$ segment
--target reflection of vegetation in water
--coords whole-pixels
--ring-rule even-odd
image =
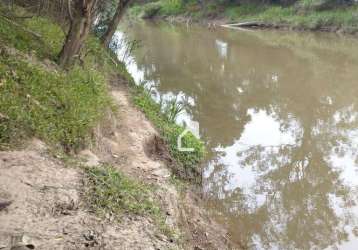
[[[222,176],[226,172],[225,167],[218,171],[214,170],[209,178],[211,196],[217,211],[226,211],[230,216],[231,228],[236,228],[240,225],[244,225],[247,235],[260,235],[260,244],[267,248],[271,248],[276,244],[284,248],[288,246],[298,249],[310,249],[315,246],[321,249],[340,242],[347,240],[349,232],[349,226],[356,226],[354,219],[346,220],[349,215],[349,210],[355,202],[354,191],[341,180],[340,175],[342,170],[333,170],[329,157],[335,151],[341,154],[349,154],[351,149],[358,147],[352,141],[347,140],[350,136],[350,129],[336,131],[336,124],[331,120],[324,124],[320,124],[324,132],[315,134],[317,127],[305,127],[300,142],[296,145],[283,146],[278,148],[265,148],[258,146],[239,152],[239,158],[238,167],[251,168],[257,177],[255,184],[250,190],[244,189],[244,194],[240,189],[226,190],[220,185],[216,185],[212,178],[216,179],[218,175]],[[250,218],[259,218],[260,228],[256,223],[250,222]],[[343,209],[343,213],[338,213],[332,202]],[[257,200],[260,196],[265,198],[257,205]],[[337,142],[343,143],[347,145],[334,146]],[[221,194],[217,198],[216,194]],[[220,202],[215,201],[219,198]]]
[[[194,27],[188,29],[178,27],[175,35],[164,33],[157,27],[139,26],[130,34],[144,41],[148,46],[134,55],[138,66],[144,73],[145,79],[158,83],[156,90],[160,93],[182,93],[193,98],[195,105],[188,108],[191,117],[200,124],[200,134],[206,139],[211,162],[205,183],[209,201],[218,218],[230,226],[233,238],[271,248],[275,244],[282,248],[323,248],[347,241],[355,220],[347,221],[346,217],[350,213],[356,197],[352,197],[352,188],[342,178],[342,169],[332,158],[358,158],[352,150],[358,146],[352,133],[358,127],[357,102],[358,89],[355,81],[358,77],[356,67],[358,63],[353,52],[357,49],[350,39],[340,40],[334,38],[278,33],[239,33],[219,31],[213,32],[201,31]],[[292,134],[295,140],[292,144],[272,147],[256,145],[246,148],[237,148],[237,156],[227,165],[221,160],[228,154],[225,150],[239,141],[253,117],[249,110],[256,112],[262,111],[278,123],[281,133]],[[248,189],[237,186],[246,176],[235,176],[235,168],[242,168],[254,174],[256,184]],[[216,46],[217,39],[226,44],[227,54],[224,58]],[[339,204],[343,213],[338,213],[333,204]],[[216,153],[215,148],[222,148],[224,152]],[[355,167],[354,161],[349,167]]]

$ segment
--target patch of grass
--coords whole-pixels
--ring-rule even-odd
[[[329,27],[349,32],[353,32],[358,30],[358,7],[356,6],[319,11],[312,10],[308,10],[302,13],[294,7],[268,6],[270,5],[262,6],[254,5],[242,5],[234,7],[228,7],[225,12],[226,16],[233,21],[248,21],[253,20],[276,24],[285,24],[293,27],[305,29],[317,29]]]
[[[170,16],[182,14],[185,12],[185,5],[182,0],[161,0],[153,2],[149,2],[145,4],[137,4],[133,6],[129,9],[129,15],[130,17],[151,18],[157,15],[162,16]]]
[[[132,18],[140,17],[142,15],[143,11],[143,5],[134,4],[134,5],[129,8],[127,14]]]
[[[61,72],[50,72],[42,68],[3,54],[0,58],[0,78],[1,84],[0,88],[1,92],[0,97],[0,112],[4,117],[0,123],[0,143],[6,143],[18,141],[25,138],[35,136],[52,144],[60,144],[67,150],[76,150],[85,144],[91,137],[91,129],[101,118],[104,110],[111,106],[111,102],[106,89],[104,76],[94,70],[87,70],[77,66],[67,73]]]
[[[35,136],[53,145],[61,145],[65,151],[74,151],[81,148],[92,139],[91,133],[92,129],[103,117],[107,110],[114,108],[106,86],[108,77],[115,71],[113,56],[103,48],[97,38],[91,36],[84,47],[83,56],[80,63],[68,72],[61,71],[55,67],[48,70],[40,64],[42,58],[56,59],[57,55],[61,49],[64,38],[64,34],[59,26],[47,18],[37,17],[21,20],[21,28],[0,17],[0,42],[10,48],[13,47],[22,52],[32,54],[33,59],[27,60],[9,53],[3,48],[0,60],[0,115],[0,144],[5,145],[15,144],[26,138]],[[34,36],[32,32],[40,35],[40,37]],[[32,60],[39,62],[34,64]]]
[[[159,130],[167,143],[168,143],[171,155],[180,163],[185,167],[192,168],[196,168],[202,159],[204,154],[204,147],[202,142],[201,142],[190,133],[185,136],[184,137],[182,142],[184,147],[193,148],[195,149],[194,152],[180,152],[177,147],[177,139],[180,134],[184,131],[184,128],[176,124],[162,113],[160,105],[151,98],[150,94],[146,92],[143,88],[139,86],[133,87],[134,91],[134,103],[143,110],[143,111]]]
[[[27,31],[20,26],[16,25],[15,26],[11,20],[0,16],[0,43],[8,45],[26,53],[31,53],[35,51],[37,56],[42,58],[47,57],[52,57],[53,55],[50,48],[44,41],[40,39],[35,35]]]
[[[148,2],[150,3],[142,4],[135,4],[131,7],[129,8],[128,12],[128,16],[133,19],[138,19],[136,18],[143,19],[147,19],[152,18],[157,15],[162,7],[161,4],[161,2]]]
[[[65,39],[65,35],[63,31],[60,26],[51,21],[47,18],[39,17],[32,17],[34,18],[26,19],[24,23],[30,30],[33,30],[40,34],[44,43],[45,44],[50,47],[51,58],[56,58],[56,57],[60,52],[62,48],[63,43]]]
[[[101,166],[103,167],[87,168],[86,171],[87,177],[89,181],[90,187],[88,191],[87,196],[93,209],[102,215],[108,214],[117,216],[118,218],[125,213],[131,213],[137,215],[158,215],[160,211],[159,205],[154,202],[151,197],[150,194],[153,187],[144,184],[130,179],[110,166]]]
[[[124,65],[121,74],[127,78],[131,87],[134,104],[140,108],[145,113],[147,117],[154,125],[158,130],[168,146],[171,155],[176,161],[184,172],[186,176],[191,178],[193,177],[197,178],[201,176],[201,171],[199,165],[203,159],[205,154],[205,148],[203,143],[192,134],[190,132],[185,135],[182,140],[182,147],[194,148],[194,152],[182,152],[178,150],[177,141],[178,136],[186,129],[176,124],[170,117],[165,115],[162,111],[160,104],[156,103],[151,96],[151,94],[146,90],[144,86],[135,84],[132,78],[126,71]]]
[[[266,9],[266,7],[265,5],[245,4],[243,5],[227,6],[225,9],[224,14],[226,17],[233,21],[238,19],[244,16],[252,15],[254,14],[258,14]]]
[[[176,15],[180,14],[184,12],[184,4],[182,0],[160,0],[161,6],[160,13],[163,15]]]
[[[15,6],[14,13],[12,13],[4,6],[0,5],[0,12],[5,14],[0,16],[0,41],[10,47],[13,47],[23,52],[28,53],[35,52],[36,56],[40,58],[47,58],[55,60],[57,55],[61,50],[65,35],[60,26],[46,18],[35,16],[31,18],[20,18],[10,19],[13,14],[21,16],[30,15],[21,8]]]
[[[330,28],[333,30],[341,30],[348,33],[353,33],[358,31],[358,8],[357,4],[350,6],[337,4],[335,1],[323,0],[302,0],[293,6],[284,6],[264,4],[259,4],[249,3],[237,5],[217,2],[209,2],[201,6],[196,2],[191,1],[181,2],[178,0],[162,0],[154,3],[161,7],[158,16],[169,16],[182,15],[191,16],[194,20],[198,20],[208,18],[224,17],[233,22],[248,21],[263,21],[272,24],[281,24],[302,29],[313,29]],[[153,3],[149,3],[144,5],[137,5],[132,13],[138,13],[148,5]]]
[[[160,208],[160,204],[154,200],[152,195],[154,192],[155,187],[139,182],[127,177],[112,167],[105,164],[104,166],[91,168],[86,168],[86,174],[89,184],[89,188],[86,194],[86,198],[92,209],[100,216],[112,216],[118,220],[125,214],[132,214],[142,216],[150,216],[162,232],[169,236],[173,234],[172,230],[165,224],[165,217]]]

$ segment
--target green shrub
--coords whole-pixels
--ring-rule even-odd
[[[141,13],[142,15],[143,9],[143,5],[140,5],[136,4],[132,6],[131,6],[128,11],[129,16],[132,17],[140,17]]]
[[[226,8],[224,13],[226,17],[227,17],[231,20],[235,20],[235,19],[256,14],[256,15],[265,10],[266,6],[265,5],[247,4],[241,4],[243,5],[235,6],[229,6]]]
[[[348,32],[354,32],[358,30],[358,6],[353,6],[345,8],[339,8],[323,11],[318,11],[312,10],[302,13],[297,11],[297,7],[284,7],[271,5],[261,6],[244,4],[239,6],[226,8],[225,15],[233,21],[248,21],[252,20],[275,24],[283,24],[304,29],[319,29],[323,27],[331,27],[334,29],[341,29]],[[314,0],[306,0],[301,3],[308,5]]]
[[[176,15],[182,13],[184,10],[184,6],[182,0],[162,0],[160,1],[161,5],[161,9],[160,10],[161,14],[166,15]]]

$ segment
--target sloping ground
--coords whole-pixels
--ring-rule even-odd
[[[231,249],[225,235],[225,231],[209,219],[206,213],[197,205],[193,193],[180,194],[172,183],[170,171],[166,168],[165,163],[148,156],[145,152],[156,132],[150,123],[145,119],[144,115],[132,106],[129,100],[128,92],[122,80],[116,80],[111,92],[115,102],[119,107],[118,115],[111,117],[96,130],[97,144],[79,154],[85,159],[88,166],[95,166],[101,163],[109,163],[122,172],[131,177],[157,186],[154,196],[160,203],[166,215],[166,224],[174,231],[176,236],[170,237],[160,230],[150,217],[125,214],[118,223],[110,218],[100,218],[90,211],[85,201],[84,196],[87,186],[83,168],[70,167],[65,165],[58,159],[50,155],[45,144],[35,139],[28,143],[23,149],[14,151],[0,152],[0,201],[13,201],[10,205],[4,209],[0,210],[0,249],[140,249]],[[178,229],[183,230],[180,234]]]
[[[0,249],[12,250],[37,249],[217,249],[232,249],[227,239],[225,230],[211,221],[206,211],[199,204],[200,200],[191,190],[192,184],[180,182],[172,177],[173,173],[168,167],[172,159],[164,143],[152,125],[141,112],[132,105],[126,79],[119,76],[113,78],[109,87],[108,78],[119,71],[114,67],[113,60],[100,45],[95,37],[91,37],[85,49],[94,53],[88,53],[83,65],[78,65],[68,72],[61,71],[53,61],[62,43],[59,26],[42,16],[22,22],[25,29],[0,18],[0,86],[1,90],[0,125],[0,147],[6,151],[0,151]],[[62,150],[76,152],[92,140],[96,141],[77,155],[64,154]],[[47,144],[35,138],[15,149],[9,150],[15,145],[19,146],[24,138],[40,137]],[[27,28],[41,33],[41,43],[30,34]],[[117,108],[115,113],[110,100]],[[101,119],[102,123],[92,130]],[[50,44],[51,49],[42,49]]]
[[[79,169],[67,168],[58,161],[48,156],[41,142],[36,141],[23,150],[10,152],[0,152],[0,200],[12,200],[12,204],[0,212],[0,249],[18,249],[14,246],[28,245],[30,247],[22,249],[133,249],[167,249],[174,246],[164,237],[155,237],[156,227],[149,219],[144,217],[124,216],[120,224],[102,220],[86,209],[81,197],[84,191],[83,180],[83,173]]]

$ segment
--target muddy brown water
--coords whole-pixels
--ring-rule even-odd
[[[141,45],[138,50],[124,52],[123,46],[118,51],[120,58],[125,54],[127,65],[136,82],[145,84],[157,100],[168,100],[175,97],[186,105],[186,110],[177,119],[177,123],[184,123],[206,143],[208,153],[205,165],[203,190],[205,194],[207,207],[213,217],[229,229],[231,239],[245,244],[250,249],[358,249],[358,40],[329,34],[322,34],[263,31],[242,31],[223,29],[210,30],[200,27],[192,27],[142,23],[126,25],[116,35],[117,45],[129,44],[128,41],[139,40]]]

